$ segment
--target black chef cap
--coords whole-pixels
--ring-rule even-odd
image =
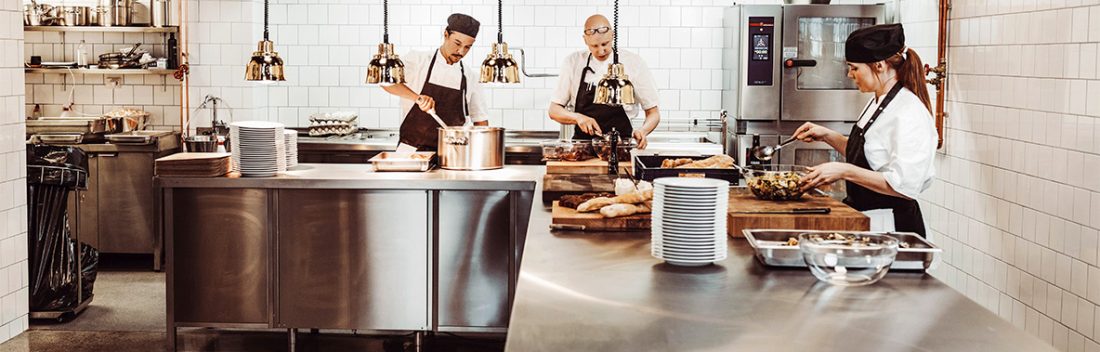
[[[846,61],[858,63],[872,63],[881,61],[901,52],[905,46],[904,30],[901,24],[884,24],[863,28],[852,32],[848,37],[845,47]]]
[[[446,29],[449,31],[453,31],[465,34],[476,38],[480,27],[480,22],[468,15],[459,13],[454,13],[448,17],[448,24]]]

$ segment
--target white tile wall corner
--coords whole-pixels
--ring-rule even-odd
[[[1098,264],[1100,219],[1100,143],[1100,89],[1096,70],[1100,37],[1100,1],[1003,1],[955,0],[949,26],[949,55],[950,87],[947,106],[946,145],[937,159],[937,180],[921,198],[932,240],[944,247],[943,263],[932,274],[1005,319],[1065,351],[1100,351],[1100,268]],[[900,0],[899,7],[911,44],[915,37],[934,54],[936,0]],[[924,32],[915,32],[913,28],[929,28]],[[921,50],[926,62],[933,60]]]
[[[24,100],[22,64],[23,50],[23,32],[17,19],[21,13],[21,3],[17,1],[0,1],[0,25],[0,342],[5,341],[27,329],[28,321],[27,251],[25,159],[23,138],[25,127],[22,108]]]

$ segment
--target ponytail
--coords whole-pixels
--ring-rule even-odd
[[[906,48],[904,52],[895,55],[885,60],[885,63],[897,71],[898,82],[915,94],[926,107],[930,114],[934,114],[931,105],[931,101],[928,90],[924,65],[914,49]]]

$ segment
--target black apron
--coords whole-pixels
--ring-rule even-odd
[[[459,62],[462,74],[460,89],[449,88],[430,83],[431,74],[438,54],[432,56],[432,59],[420,95],[427,95],[435,100],[435,110],[437,114],[448,126],[461,126],[465,121],[468,111],[465,100],[467,83],[464,73],[464,66]],[[439,125],[431,116],[414,104],[404,119],[400,127],[400,142],[413,146],[420,150],[437,151]]]
[[[589,65],[593,55],[589,54],[585,67],[582,71],[575,102],[574,111],[594,119],[598,124],[601,131],[605,134],[610,132],[612,127],[618,131],[624,140],[631,138],[633,129],[624,109],[620,106],[613,106],[594,103],[595,93],[595,85],[586,84],[585,80],[588,72],[596,73]],[[589,140],[595,137],[582,131],[579,127],[575,125],[573,139],[580,140]]]
[[[895,225],[895,230],[899,232],[913,232],[925,237],[926,231],[922,215],[917,201],[879,193],[861,186],[853,182],[846,182],[847,196],[843,202],[860,211],[865,211],[877,209],[892,209]],[[864,135],[872,126],[883,111],[903,87],[898,82],[883,99],[875,112],[862,129],[856,124],[852,128],[846,147],[846,155],[847,162],[865,169],[872,170],[864,152],[865,139]],[[860,116],[866,113],[870,103]]]

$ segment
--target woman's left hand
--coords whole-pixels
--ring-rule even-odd
[[[829,162],[813,167],[809,167],[810,172],[803,177],[803,181],[802,189],[804,192],[823,185],[828,185],[840,180],[843,180],[850,169],[852,165],[847,163],[839,162]]]

